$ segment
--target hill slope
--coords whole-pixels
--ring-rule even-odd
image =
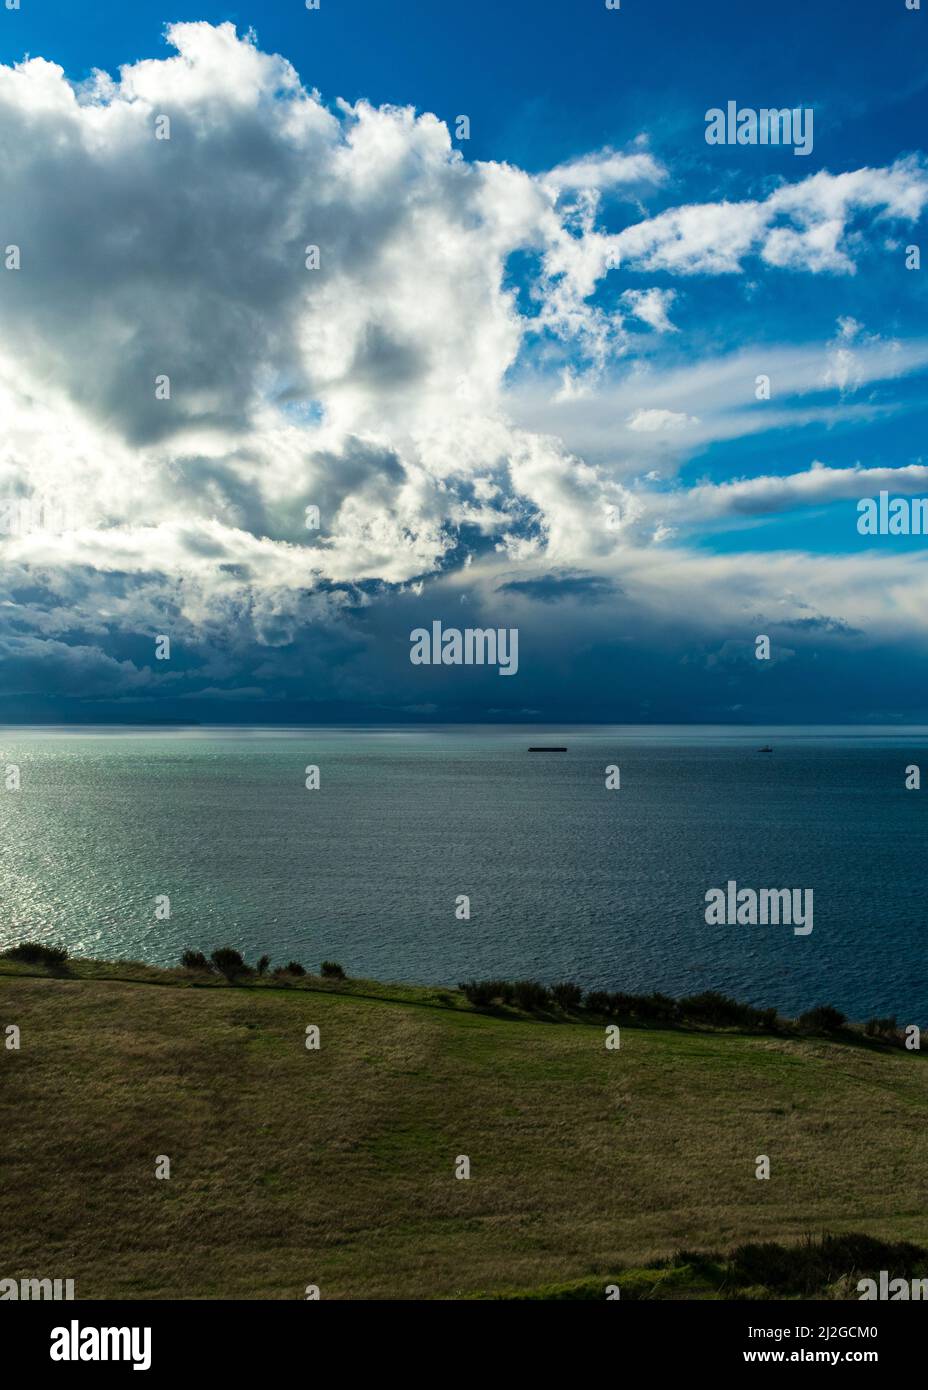
[[[870,1235],[928,1243],[924,1146],[928,1101],[922,1055],[819,1040],[623,1028],[621,1050],[606,1051],[603,1026],[490,1017],[466,1007],[457,992],[381,986],[343,988],[193,987],[183,973],[75,962],[57,978],[4,962],[0,970],[0,1027],[20,1026],[21,1050],[2,1052],[0,1247],[4,1277],[73,1276],[79,1297],[302,1298],[307,1284],[319,1285],[323,1297],[453,1297],[569,1283],[668,1256],[678,1248],[724,1250],[746,1240],[796,1240],[809,1231],[866,1230]],[[313,1023],[322,1031],[319,1051],[306,1050],[305,1029]],[[755,1179],[755,1156],[771,1157],[771,1180]],[[471,1180],[453,1178],[458,1155],[470,1158]],[[154,1177],[159,1154],[171,1159],[170,1180]]]

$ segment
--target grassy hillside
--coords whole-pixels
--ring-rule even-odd
[[[594,1296],[619,1273],[687,1250],[724,1251],[746,1241],[799,1241],[807,1231],[863,1231],[882,1238],[928,1244],[925,1149],[928,1093],[923,1055],[851,1041],[623,1027],[620,1051],[606,1051],[603,1025],[588,1021],[552,1022],[474,1011],[458,992],[370,984],[326,985],[312,977],[285,987],[272,978],[243,988],[137,965],[70,962],[60,974],[0,961],[0,1030],[18,1024],[22,1048],[1,1053],[0,1275],[74,1277],[79,1297],[300,1298],[310,1282],[326,1297],[456,1297],[539,1290],[558,1296]],[[659,1276],[627,1275],[627,1285],[716,1296],[726,1280],[684,1258]],[[456,1156],[470,1157],[472,1179],[454,1180]],[[754,1178],[759,1153],[771,1158],[771,1180]],[[321,1028],[321,1050],[304,1047],[309,1024]],[[170,1180],[154,1177],[159,1154],[171,1159]]]

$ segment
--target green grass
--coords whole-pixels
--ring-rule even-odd
[[[798,1243],[807,1232],[864,1230],[880,1239],[928,1244],[925,1146],[928,1094],[923,1055],[854,1041],[623,1027],[621,1051],[606,1051],[603,1025],[589,1020],[537,1021],[509,1011],[477,1013],[457,991],[352,981],[334,985],[312,977],[286,987],[270,976],[241,987],[139,964],[70,961],[61,973],[1,961],[0,1026],[19,1025],[22,1048],[0,1054],[0,1277],[74,1277],[79,1298],[300,1298],[310,1282],[327,1298],[602,1297],[606,1282],[622,1284],[624,1297],[750,1296],[750,1289],[689,1260],[650,1269],[679,1250],[728,1251],[747,1241]],[[155,1180],[155,1160],[164,1153],[172,1160],[171,1180]],[[321,1051],[304,1048],[306,1024],[321,1027]],[[772,1158],[771,1180],[754,1178],[758,1154]],[[471,1180],[454,1180],[455,1158],[471,1159]]]

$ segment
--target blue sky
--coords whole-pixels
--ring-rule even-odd
[[[160,53],[165,23],[181,20],[231,21],[240,31],[254,26],[263,49],[286,54],[305,80],[326,94],[419,106],[447,119],[465,108],[474,115],[474,157],[509,159],[533,171],[610,141],[619,143],[640,127],[653,132],[655,143],[682,141],[701,126],[702,111],[725,96],[769,89],[779,103],[813,104],[826,117],[818,137],[821,156],[834,167],[888,159],[908,144],[924,119],[924,17],[891,0],[782,0],[752,14],[737,0],[694,5],[688,0],[625,0],[620,12],[606,13],[599,3],[562,4],[554,0],[472,0],[453,8],[420,0],[324,0],[319,11],[307,13],[298,2],[235,6],[155,0],[101,0],[78,11],[64,0],[24,0],[21,12],[5,14],[0,51],[4,62],[16,61],[27,51],[61,63],[74,79]]]
[[[690,0],[625,0],[620,13],[588,0],[567,4],[552,0],[472,0],[453,7],[421,0],[323,0],[319,12],[306,12],[298,0],[235,6],[155,0],[98,0],[78,11],[64,0],[23,0],[22,11],[3,15],[0,56],[8,64],[29,52],[62,64],[72,79],[162,53],[165,23],[182,20],[230,21],[241,31],[253,26],[263,49],[285,54],[308,84],[317,86],[325,96],[414,105],[448,119],[465,110],[473,116],[471,157],[510,160],[534,172],[606,143],[621,144],[639,130],[648,130],[655,145],[683,156],[674,173],[696,179],[702,193],[708,163],[699,147],[705,109],[729,97],[756,103],[814,105],[820,117],[815,158],[834,170],[892,159],[902,148],[916,148],[925,117],[925,14],[907,12],[903,0],[782,0],[751,14],[739,0],[694,5]],[[711,174],[719,180],[756,170],[736,148],[713,155]],[[768,151],[765,172],[788,170],[791,154]]]
[[[784,0],[763,10],[730,1],[625,0],[617,13],[595,4],[324,0],[316,13],[291,0],[241,6],[101,2],[85,8],[26,0],[19,12],[0,11],[0,64],[43,58],[64,74],[32,65],[0,92],[0,131],[20,154],[0,181],[6,243],[24,238],[24,272],[0,278],[0,313],[27,344],[10,373],[3,495],[94,503],[62,537],[34,527],[5,541],[0,718],[77,719],[595,719],[901,721],[926,718],[923,536],[859,536],[855,502],[883,488],[907,497],[923,495],[928,389],[925,271],[906,269],[906,247],[925,243],[928,13],[896,0]],[[411,625],[471,621],[521,629],[520,675],[409,667]],[[813,109],[814,149],[706,144],[705,112],[726,105]],[[274,238],[294,251],[324,228],[334,273],[307,297]],[[157,361],[176,363],[177,411],[152,410],[148,383]],[[174,125],[168,166],[142,128],[169,107]],[[751,658],[755,633],[774,630],[775,661],[761,672]],[[295,518],[316,494],[323,500],[321,532],[308,537]],[[152,633],[175,633],[170,666],[151,661]],[[286,112],[321,113],[295,135]],[[754,395],[759,373],[771,377],[771,400]],[[454,138],[459,114],[470,117],[470,140]]]

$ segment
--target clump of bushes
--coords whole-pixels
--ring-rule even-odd
[[[564,1010],[575,1009],[580,1007],[582,1000],[583,992],[580,986],[571,982],[564,982],[554,985],[551,989],[551,995],[555,1003]]]
[[[636,996],[618,996],[618,1000],[633,999],[633,1015],[642,1021],[665,1022],[673,1022],[679,1018],[680,1012],[677,1001],[659,992],[654,992],[648,995]]]
[[[599,990],[584,992],[575,983],[562,983],[549,987],[534,981],[472,980],[457,986],[470,1003],[479,1008],[507,1005],[528,1012],[544,1011],[555,1005],[563,1011],[581,1010],[588,1014],[629,1023],[753,1029],[768,1033],[781,1031],[789,1021],[781,1019],[775,1008],[758,1008],[712,990],[676,999],[659,992],[640,994]],[[799,1024],[805,1031],[838,1032],[847,1025],[846,1015],[830,1006],[821,1005],[801,1016]],[[872,1020],[866,1030],[869,1035],[895,1036],[896,1019]]]
[[[870,1018],[864,1026],[864,1033],[871,1038],[881,1038],[897,1040],[899,1027],[896,1015],[882,1018],[876,1017]]]
[[[736,1279],[744,1286],[760,1286],[778,1291],[803,1286],[808,1272],[801,1257],[802,1247],[794,1249],[771,1242],[758,1242],[741,1245],[732,1253],[731,1262]]]
[[[795,1023],[779,1017],[775,1008],[758,1008],[712,990],[675,999],[656,991],[646,994],[598,990],[584,992],[579,984],[567,981],[548,986],[535,980],[472,979],[457,986],[466,999],[478,1009],[503,1005],[528,1013],[544,1013],[555,1009],[613,1019],[626,1023],[750,1029],[771,1033],[798,1026],[803,1032],[837,1034],[848,1027],[847,1015],[830,1005],[819,1005],[801,1014]],[[267,975],[271,957],[263,955],[253,970],[239,952],[228,945],[214,950],[208,959],[201,951],[185,950],[180,958],[183,968],[223,975],[230,983],[244,976]],[[7,958],[58,967],[67,959],[67,949],[23,942],[1,954]],[[863,1028],[864,1037],[900,1043],[899,1028],[896,1017],[873,1018]],[[287,965],[274,967],[273,975],[283,985],[308,973],[300,962],[290,961]],[[339,982],[347,979],[343,966],[333,961],[322,961],[319,974],[327,980]],[[451,1004],[450,995],[438,995],[440,1003]]]
[[[776,1024],[776,1009],[759,1009],[736,1001],[716,991],[707,991],[700,994],[684,998],[679,1001],[679,1007],[682,1017],[691,1022],[702,1022],[721,1027],[759,1027],[771,1032]]]
[[[181,964],[183,968],[193,970],[210,971],[210,963],[206,957],[201,951],[191,950],[186,950],[182,953],[181,960]]]
[[[66,947],[51,946],[34,942],[23,942],[2,952],[4,958],[32,965],[42,965],[53,968],[62,966],[68,957],[68,951]]]
[[[845,1014],[829,1005],[820,1005],[801,1014],[798,1020],[800,1027],[809,1031],[831,1033],[837,1032],[844,1028],[847,1022],[847,1018]]]
[[[308,974],[306,968],[298,961],[289,961],[286,965],[278,966],[274,968],[273,973],[274,977],[280,981],[283,985],[289,984],[291,979],[304,977]]]
[[[585,1006],[591,1012],[625,1020],[670,1023],[680,1021],[681,1017],[678,1002],[658,992],[647,995],[639,995],[620,992],[591,991],[586,995]]]
[[[210,957],[212,968],[231,982],[242,975],[250,973],[250,969],[240,952],[229,946],[225,946],[213,950]]]
[[[181,957],[181,964],[186,969],[207,971],[221,975],[231,982],[243,976],[267,976],[272,961],[269,955],[262,955],[254,968],[250,967],[240,952],[229,946],[224,946],[213,950],[208,959],[201,951],[185,950]],[[305,977],[308,970],[298,961],[292,960],[285,965],[277,966],[273,969],[273,976],[286,983],[288,977]],[[321,976],[334,980],[346,980],[346,973],[338,962],[326,961],[321,964]]]
[[[515,1002],[518,1008],[528,1012],[544,1009],[550,1005],[551,999],[549,990],[543,985],[537,982],[525,980],[516,982],[513,987]]]
[[[488,1007],[496,1002],[500,1002],[502,998],[499,986],[502,986],[503,982],[495,981],[472,981],[459,983],[458,988],[475,1007]]]
[[[526,1011],[534,1011],[548,1007],[551,1001],[551,994],[545,986],[535,981],[524,981],[510,982],[503,980],[490,980],[480,981],[472,980],[460,984],[459,988],[468,1000],[476,1006],[483,1007],[499,1004],[517,1007]]]
[[[241,976],[254,973],[240,952],[229,946],[223,946],[213,950],[208,958],[201,951],[188,949],[181,954],[181,966],[187,970],[202,971],[221,975],[231,982]]]
[[[516,1002],[515,989],[514,983],[506,980],[498,980],[486,982],[487,987],[492,993],[494,998],[498,998],[500,1002],[508,1006],[514,1006]]]
[[[889,1243],[859,1233],[810,1237],[796,1247],[788,1247],[770,1242],[742,1245],[729,1255],[680,1249],[671,1259],[656,1261],[636,1270],[619,1270],[611,1277],[621,1290],[621,1300],[633,1301],[715,1296],[725,1299],[792,1298],[857,1300],[860,1296],[857,1286],[861,1277],[878,1278],[880,1270],[891,1270],[895,1275],[911,1280],[924,1278],[928,1267],[928,1250],[907,1242]],[[523,1294],[499,1295],[522,1300],[602,1301],[608,1266],[601,1273],[568,1283],[551,1285]]]
[[[534,981],[472,980],[458,985],[466,998],[478,1008],[502,1004],[516,1007],[526,1012],[537,1012],[552,1008],[552,1004],[565,1011],[582,1009],[589,1013],[630,1022],[670,1024],[691,1023],[703,1026],[728,1027],[736,1026],[774,1031],[777,1020],[776,1009],[759,1009],[740,1003],[714,990],[677,1000],[659,992],[640,994],[621,992],[591,991],[584,995],[580,986],[573,983],[562,983],[549,987]]]
[[[788,1248],[772,1243],[744,1244],[731,1253],[731,1269],[736,1281],[745,1286],[761,1286],[781,1294],[808,1294],[824,1288],[849,1275],[856,1277],[872,1275],[882,1269],[892,1270],[899,1277],[912,1277],[926,1267],[926,1250],[908,1242],[887,1242],[859,1233],[806,1237],[798,1247]]]

